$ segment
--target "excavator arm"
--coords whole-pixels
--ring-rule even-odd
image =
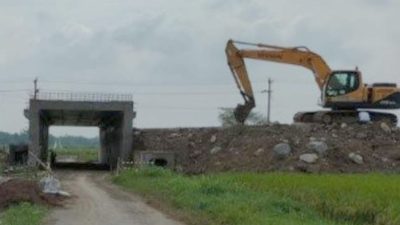
[[[305,67],[313,72],[318,87],[322,90],[323,87],[332,71],[322,57],[305,47],[300,47],[288,48],[262,44],[256,44],[229,40],[225,50],[229,66],[235,81],[245,101],[245,104],[239,104],[234,111],[235,119],[240,123],[244,123],[250,112],[255,105],[254,95],[244,60],[246,58],[262,60],[295,65]],[[236,44],[248,45],[257,47],[257,49],[239,49],[234,45]]]

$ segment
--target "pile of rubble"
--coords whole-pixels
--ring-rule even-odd
[[[224,171],[293,171],[316,172],[345,172],[400,171],[400,130],[381,123],[382,124],[354,125],[341,124],[337,125],[295,124],[291,125],[245,126],[226,128],[195,128],[173,129],[150,129],[134,131],[134,150],[143,150],[175,152],[177,169],[183,172],[194,174],[207,172]]]
[[[45,193],[42,186],[35,181],[22,179],[6,178],[0,176],[0,210],[5,208],[12,204],[23,202],[28,202],[38,204],[54,206],[60,206],[62,202],[67,196],[58,195],[51,193]]]

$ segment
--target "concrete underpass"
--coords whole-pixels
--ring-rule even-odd
[[[133,102],[129,96],[123,95],[97,95],[93,94],[89,95],[69,94],[59,95],[42,94],[30,99],[29,108],[25,112],[29,122],[30,141],[29,150],[31,152],[44,162],[48,162],[48,151],[49,126],[78,126],[99,127],[100,149],[99,162],[107,165],[114,169],[117,164],[118,160],[128,160],[131,154],[132,144],[132,121],[134,117]],[[34,165],[37,164],[33,156],[29,156],[29,163]]]

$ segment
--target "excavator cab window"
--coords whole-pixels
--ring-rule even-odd
[[[358,89],[359,85],[359,76],[357,72],[351,71],[342,71],[338,72],[333,72],[330,77],[326,87],[326,95],[330,97],[333,97],[347,94],[354,91]]]

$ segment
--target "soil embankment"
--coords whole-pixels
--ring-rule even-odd
[[[323,125],[295,124],[293,125],[279,125],[248,127],[216,128],[148,129],[134,131],[134,150],[141,150],[176,152],[177,169],[186,173],[194,174],[207,172],[230,171],[292,171],[315,172],[374,172],[400,171],[400,128],[390,128],[385,124],[363,125]],[[290,147],[288,154],[283,157],[277,157],[275,146],[282,143]]]

